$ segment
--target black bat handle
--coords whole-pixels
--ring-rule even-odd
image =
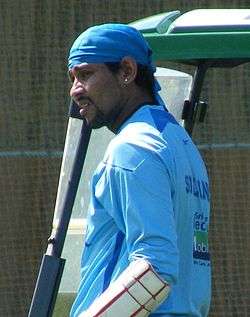
[[[32,300],[29,312],[27,317],[51,317],[53,313],[55,303],[62,275],[65,262],[65,260],[60,258],[65,240],[70,219],[75,199],[82,170],[86,155],[91,133],[91,129],[87,124],[85,120],[83,120],[78,144],[65,194],[59,213],[59,218],[58,225],[56,230],[49,239],[47,251],[43,257]]]
[[[42,260],[33,296],[28,315],[28,317],[50,317],[52,316],[58,291],[63,271],[64,267],[65,261],[64,259],[58,258],[44,254]]]

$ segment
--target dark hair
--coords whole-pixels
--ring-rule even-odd
[[[135,79],[135,83],[140,87],[143,89],[145,89],[153,98],[154,96],[154,92],[153,88],[154,84],[154,75],[152,71],[150,70],[148,66],[140,64],[137,64],[138,68],[137,70],[137,74]],[[118,62],[106,62],[105,64],[111,72],[116,73],[117,73],[120,67],[120,63]]]

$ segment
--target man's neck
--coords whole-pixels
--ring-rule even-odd
[[[127,101],[121,108],[121,110],[115,121],[111,123],[108,127],[112,132],[117,133],[118,130],[121,125],[136,111],[143,105],[146,104],[151,104],[155,103],[154,99],[150,96],[140,95],[142,96],[137,96],[134,98],[129,97]]]

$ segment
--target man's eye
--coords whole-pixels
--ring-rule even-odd
[[[77,75],[79,75],[76,77],[78,77],[80,81],[84,81],[88,79],[91,75],[91,72],[85,71],[79,71]]]

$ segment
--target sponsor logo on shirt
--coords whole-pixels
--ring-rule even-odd
[[[186,175],[185,177],[186,193],[194,196],[197,198],[204,200],[210,201],[210,197],[209,186],[208,182],[204,180],[195,178],[194,176]]]
[[[193,248],[193,255],[194,263],[196,264],[205,265],[209,265],[203,262],[205,261],[209,261],[210,259],[209,249],[208,244],[208,217],[203,214],[205,213],[200,212],[196,212],[194,215],[193,227],[194,227]]]

